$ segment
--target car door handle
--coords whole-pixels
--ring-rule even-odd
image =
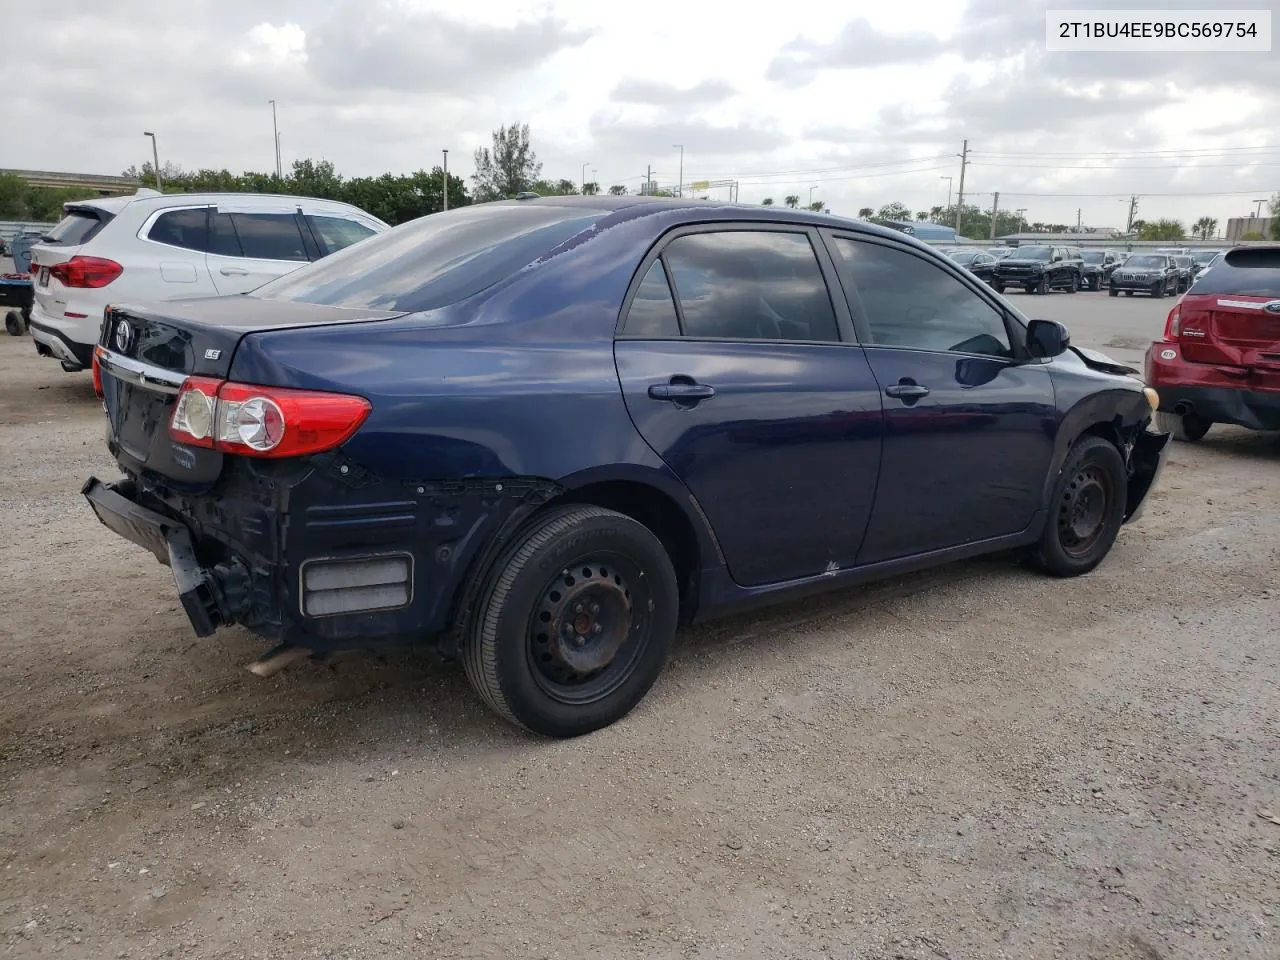
[[[715,394],[714,388],[710,385],[693,382],[670,382],[650,385],[648,389],[648,396],[656,400],[679,401],[695,401],[712,398]]]
[[[247,276],[249,272],[245,269],[232,267],[222,267],[219,271],[221,275],[229,277],[234,276]]]
[[[930,392],[928,387],[920,385],[908,380],[904,380],[885,388],[884,392],[887,396],[900,399],[914,400],[927,396]]]

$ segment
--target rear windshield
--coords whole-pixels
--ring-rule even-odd
[[[1192,286],[1191,292],[1198,294],[1226,294],[1242,296],[1280,298],[1280,248],[1231,250],[1209,271],[1201,275]]]
[[[256,288],[254,297],[357,308],[413,312],[431,310],[467,299],[508,277],[604,217],[608,211],[533,205],[482,204],[422,217],[366,239]]]
[[[57,245],[79,245],[87,242],[114,216],[104,211],[82,210],[72,210],[57,224],[40,238],[43,243]]]

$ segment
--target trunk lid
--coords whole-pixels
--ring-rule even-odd
[[[1280,371],[1280,247],[1242,248],[1232,251],[1212,270],[1202,274],[1179,304],[1178,339],[1183,343],[1183,356],[1190,362],[1213,363]]]
[[[221,473],[223,453],[177,443],[169,435],[168,426],[179,389],[189,375],[226,379],[237,347],[246,335],[273,330],[386,320],[404,313],[268,300],[243,295],[171,302],[145,307],[122,305],[107,308],[98,343],[103,349],[101,381],[108,424],[108,445],[126,472],[157,474],[183,488],[199,490],[211,486]]]

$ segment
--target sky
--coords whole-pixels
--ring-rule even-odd
[[[1280,0],[1077,2],[1070,0],[793,0],[777,5],[653,0],[643,3],[393,0],[58,0],[56,16],[28,16],[30,3],[0,0],[7,49],[41,51],[12,70],[0,101],[0,167],[114,174],[151,158],[144,129],[156,132],[162,164],[268,171],[275,166],[270,99],[276,99],[283,159],[327,158],[347,177],[432,168],[448,149],[450,172],[469,177],[474,153],[501,124],[528,123],[544,176],[639,187],[649,166],[660,185],[735,178],[744,203],[795,194],[846,215],[895,200],[919,211],[945,202],[959,188],[962,142],[969,140],[965,195],[984,207],[1023,208],[1028,221],[1125,226],[1129,194],[1139,194],[1139,218],[1244,217],[1280,188],[1280,47],[1269,53],[1051,53],[1045,51],[1045,11],[1050,8],[1279,9]]]

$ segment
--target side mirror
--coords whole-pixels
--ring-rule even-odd
[[[1033,357],[1050,358],[1056,357],[1064,353],[1070,345],[1070,335],[1066,327],[1061,322],[1039,319],[1030,321],[1027,330],[1027,348]]]

